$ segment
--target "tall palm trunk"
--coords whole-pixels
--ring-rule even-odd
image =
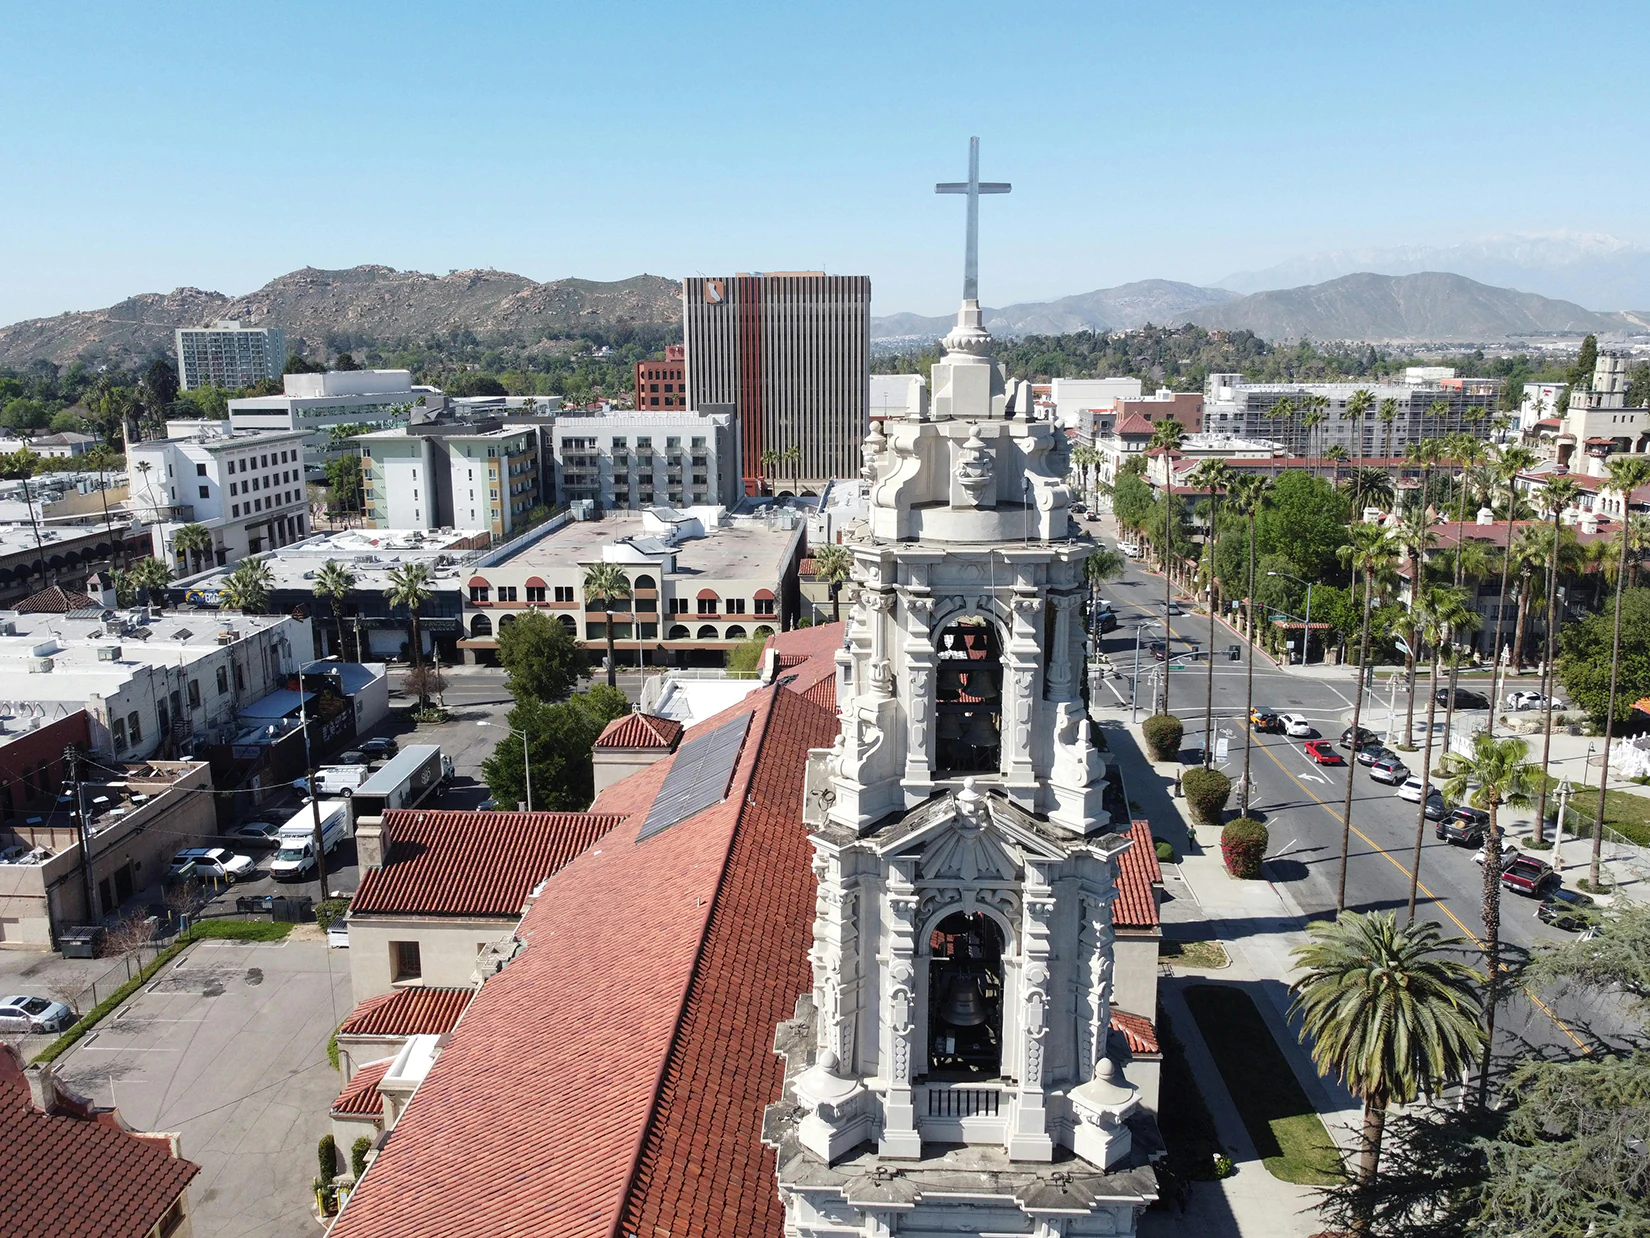
[[[1413,924],[1416,910],[1419,871],[1427,822],[1426,810],[1431,788],[1430,784],[1433,749],[1433,728],[1436,716],[1436,690],[1440,661],[1440,649],[1436,643],[1432,651],[1428,687],[1427,733],[1424,751],[1421,798],[1418,814],[1408,902],[1406,923]]]
[[[1493,735],[1499,706],[1498,697],[1501,666],[1501,653],[1504,637],[1504,615],[1508,583],[1512,559],[1511,546],[1513,531],[1513,522],[1511,518],[1513,501],[1509,498],[1509,518],[1498,599],[1494,641],[1491,651],[1491,687],[1487,725],[1488,733]]]
[[[332,600],[332,607],[334,615],[338,654],[341,661],[347,656],[344,641],[344,630],[339,599],[335,596]]]
[[[1601,879],[1601,856],[1610,754],[1612,741],[1620,662],[1623,587],[1626,577],[1625,569],[1628,549],[1629,531],[1624,519],[1618,564],[1614,613],[1610,683],[1600,778],[1600,785],[1593,832],[1588,882],[1597,890]],[[1624,496],[1623,511],[1627,512],[1627,503]]]
[[[605,631],[607,658],[607,682],[609,687],[616,687],[616,654],[613,626],[613,612],[604,598]]]
[[[1376,1180],[1384,1136],[1388,1102],[1384,1094],[1373,1092],[1365,1098],[1363,1117],[1362,1144],[1359,1157],[1359,1182],[1366,1186],[1372,1185]]]
[[[1533,582],[1533,571],[1527,567],[1522,567],[1520,573],[1518,602],[1511,662],[1509,664],[1515,673],[1521,670],[1523,665],[1523,646],[1529,609],[1531,586]]]
[[[1252,508],[1248,515],[1248,572],[1247,595],[1245,602],[1246,622],[1249,646],[1245,656],[1247,661],[1246,676],[1245,739],[1241,805],[1242,815],[1247,816],[1251,799],[1250,767],[1253,738],[1253,678],[1255,643],[1254,623],[1255,559],[1255,513]]]
[[[422,672],[421,627],[417,607],[409,607],[410,616],[411,652],[415,672]],[[421,673],[416,676],[419,687],[419,705],[421,711],[428,706],[427,686],[425,677]]]
[[[1213,566],[1213,559],[1215,536],[1214,502],[1211,495],[1210,526],[1206,552],[1208,580],[1209,631],[1206,660],[1207,688],[1204,739],[1204,769],[1212,769],[1214,738],[1212,723],[1213,677],[1214,652],[1216,635],[1215,618],[1217,608]]]
[[[1171,609],[1172,601],[1172,539],[1173,505],[1172,462],[1165,453],[1165,460],[1168,476],[1165,486],[1165,515],[1163,564],[1165,584],[1165,618],[1164,622],[1165,654],[1163,665],[1163,685],[1162,714],[1170,715],[1170,670],[1172,659]]]
[[[1351,758],[1348,762],[1347,786],[1342,820],[1343,830],[1337,898],[1337,910],[1344,910],[1346,905],[1346,882],[1349,853],[1355,768],[1367,665],[1373,582],[1371,571],[1365,569],[1365,596],[1362,614],[1360,642],[1350,748]]]
[[[1541,693],[1544,699],[1542,774],[1533,838],[1536,843],[1545,842],[1545,824],[1552,731],[1552,675],[1553,647],[1558,619],[1556,612],[1560,523],[1561,510],[1554,513],[1554,537],[1548,573],[1545,634]],[[1562,838],[1563,821],[1556,823],[1556,837]]]
[[[1482,915],[1485,938],[1486,979],[1484,1008],[1485,1032],[1483,1056],[1478,1089],[1478,1104],[1481,1110],[1487,1105],[1500,977],[1499,954],[1499,921],[1501,880],[1501,844],[1498,801],[1492,799],[1488,805],[1489,820],[1484,849]]]
[[[1409,619],[1406,643],[1408,647],[1405,655],[1407,704],[1406,721],[1402,743],[1406,748],[1413,744],[1413,729],[1415,706],[1415,686],[1417,663],[1415,650],[1419,640],[1419,629],[1416,619],[1418,612],[1421,584],[1424,573],[1425,552],[1423,547],[1412,558],[1411,569]]]
[[[1456,533],[1456,548],[1454,570],[1454,585],[1458,588],[1462,587],[1463,573],[1462,555],[1464,526],[1468,494],[1467,477],[1464,468],[1460,481],[1460,492],[1458,504],[1458,517]]]

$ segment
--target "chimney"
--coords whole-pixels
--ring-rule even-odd
[[[355,836],[358,866],[363,871],[371,869],[382,869],[391,843],[389,834],[382,817],[364,817],[356,823]]]
[[[103,573],[97,573],[87,579],[86,591],[98,605],[105,609],[116,609],[118,604],[111,577]]]
[[[1476,522],[1477,525],[1484,526],[1493,524],[1495,519],[1493,510],[1487,507],[1482,507],[1477,511]]]
[[[91,1110],[91,1101],[64,1086],[53,1063],[39,1063],[28,1066],[23,1072],[29,1087],[31,1104],[41,1113],[50,1114],[68,1111],[83,1117]]]

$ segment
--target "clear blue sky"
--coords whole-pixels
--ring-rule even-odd
[[[962,202],[933,195],[932,182],[964,176],[967,136],[982,137],[983,176],[1015,182],[1013,195],[983,202],[982,300],[997,305],[1158,276],[1202,283],[1318,249],[1445,242],[1493,232],[1577,229],[1650,244],[1645,4],[1404,3],[730,4],[371,3],[137,4],[10,4],[0,50],[0,321],[105,305],[128,293],[193,285],[240,294],[291,268],[373,262],[432,271],[493,266],[541,279],[822,267],[872,276],[877,311],[949,312],[960,286]]]

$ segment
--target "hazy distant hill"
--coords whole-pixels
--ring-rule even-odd
[[[170,353],[175,328],[204,325],[216,318],[235,318],[284,328],[289,341],[305,340],[313,353],[329,336],[358,349],[371,342],[382,347],[456,330],[528,346],[545,339],[566,339],[585,329],[609,332],[622,328],[668,326],[681,320],[680,283],[648,274],[610,283],[571,279],[540,283],[512,273],[484,270],[438,276],[371,265],[335,271],[307,268],[279,277],[255,292],[236,298],[188,287],[169,294],[141,294],[106,309],[32,320],[0,329],[0,366],[19,366],[40,358],[64,365],[80,357],[90,363],[128,363]]]
[[[1353,340],[1375,342],[1448,342],[1481,343],[1529,334],[1624,331],[1628,324],[1620,316],[1590,312],[1575,304],[1483,284],[1455,274],[1428,272],[1398,277],[1361,273],[1302,287],[1264,292],[1191,311],[1185,318],[1206,328],[1247,329],[1267,339]]]
[[[1191,310],[1237,298],[1229,291],[1164,280],[1146,280],[1045,302],[1024,303],[984,310],[985,325],[993,334],[1004,337],[1034,334],[1057,334],[1088,329],[1114,331],[1155,323],[1183,320]],[[933,317],[904,313],[871,319],[872,339],[913,338],[940,338],[955,323],[954,315]]]

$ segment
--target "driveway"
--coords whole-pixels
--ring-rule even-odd
[[[203,941],[189,949],[57,1063],[67,1084],[103,1105],[115,1105],[137,1129],[180,1132],[183,1154],[203,1167],[191,1188],[195,1231],[202,1238],[298,1238],[316,1233],[313,1192],[317,1141],[330,1130],[328,1108],[341,1083],[326,1057],[328,1036],[351,1008],[347,952],[329,951],[319,939],[263,943]]]

